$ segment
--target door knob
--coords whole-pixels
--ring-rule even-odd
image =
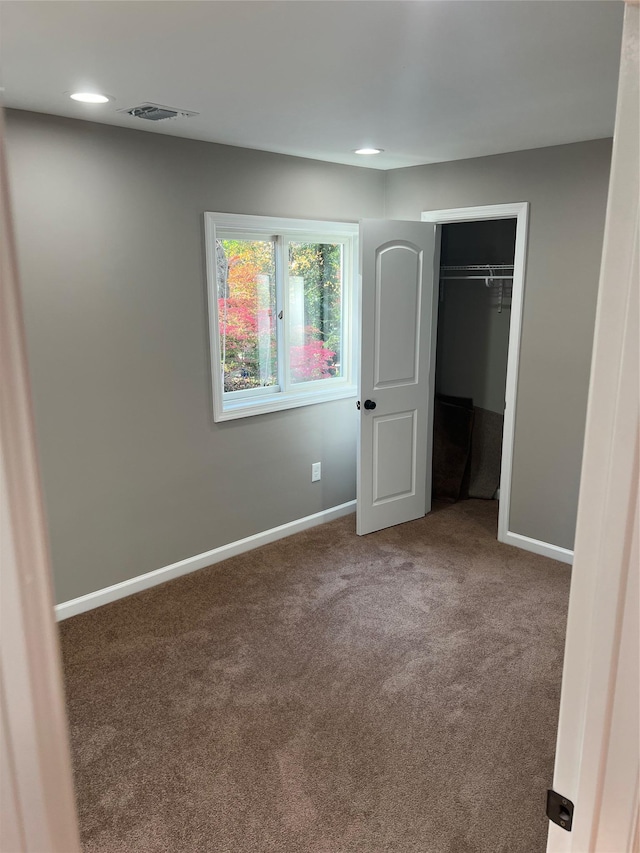
[[[376,407],[376,402],[368,399],[364,401],[364,408],[367,410],[374,410]]]

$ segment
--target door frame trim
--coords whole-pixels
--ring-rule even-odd
[[[61,851],[77,853],[81,850],[76,809],[58,634],[54,619],[52,582],[48,539],[37,458],[20,288],[8,186],[3,118],[0,111],[0,393],[0,602],[0,742],[4,760],[0,764],[0,849],[26,853],[41,851]]]
[[[507,364],[500,487],[498,526],[498,541],[516,544],[509,529],[515,423],[523,310],[529,211],[529,201],[502,204],[422,211],[420,221],[436,223],[436,246],[440,245],[441,226],[445,224],[496,219],[516,219],[516,235]],[[435,391],[435,359],[431,360],[429,386]],[[437,309],[433,315],[432,340],[437,338]],[[519,546],[528,550],[525,536]]]

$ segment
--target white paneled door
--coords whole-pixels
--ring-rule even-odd
[[[360,535],[422,517],[428,509],[426,500],[427,466],[431,465],[430,439],[433,399],[430,377],[434,374],[432,361],[435,225],[410,221],[364,220],[360,227],[362,285],[358,471],[357,531]]]

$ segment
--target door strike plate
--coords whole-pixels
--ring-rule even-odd
[[[567,831],[571,831],[574,809],[574,803],[562,796],[550,788],[547,793],[547,801],[546,814],[549,819]]]

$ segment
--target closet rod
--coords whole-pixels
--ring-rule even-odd
[[[480,265],[444,265],[440,267],[441,280],[483,280],[487,283],[490,280],[513,280],[514,264],[482,264]],[[479,273],[474,275],[454,275],[448,274],[442,275],[442,273],[465,272]]]
[[[513,279],[513,275],[495,274],[487,274],[485,275],[465,275],[453,276],[449,275],[441,276],[442,280],[488,280],[506,280]]]
[[[487,270],[500,271],[514,270],[514,264],[478,264],[476,265],[442,265],[439,269],[446,271],[462,271],[466,270],[471,271]]]

